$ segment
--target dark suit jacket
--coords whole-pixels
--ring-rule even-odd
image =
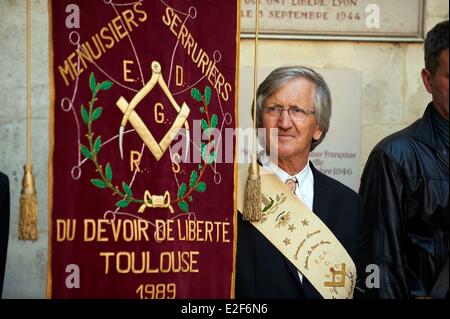
[[[236,298],[279,299],[315,299],[322,298],[315,288],[304,278],[301,284],[296,267],[289,261],[250,223],[243,220],[239,212],[238,221],[237,262],[236,269]],[[321,173],[310,163],[314,178],[314,190],[313,211],[329,228],[346,249],[359,268],[358,261],[360,222],[361,213],[359,197],[357,193],[335,180]]]
[[[7,176],[0,172],[0,297],[2,296],[2,292],[6,259],[8,241],[9,231],[9,223],[10,205],[9,182]]]

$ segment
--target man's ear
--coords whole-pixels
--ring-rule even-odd
[[[317,126],[315,133],[314,131],[313,139],[316,141],[320,139],[323,133],[323,129],[319,126]]]
[[[432,94],[431,74],[430,71],[425,68],[423,68],[421,73],[422,79],[425,87],[428,92],[428,93]]]

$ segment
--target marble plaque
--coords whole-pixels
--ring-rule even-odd
[[[260,0],[260,34],[262,38],[294,38],[327,39],[340,39],[378,41],[423,41],[423,22],[424,0]],[[255,0],[241,0],[241,36],[250,37],[254,36],[255,26]]]

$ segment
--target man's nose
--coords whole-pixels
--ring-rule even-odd
[[[286,130],[290,128],[292,125],[292,120],[287,110],[283,110],[280,116],[278,124],[279,128]]]

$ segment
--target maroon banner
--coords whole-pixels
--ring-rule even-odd
[[[138,298],[161,299],[184,298],[233,298],[236,229],[234,145],[233,130],[236,126],[237,76],[239,33],[239,0],[200,1],[196,0],[59,0],[49,1],[52,91],[49,184],[49,222],[50,232],[48,294],[49,298]]]

